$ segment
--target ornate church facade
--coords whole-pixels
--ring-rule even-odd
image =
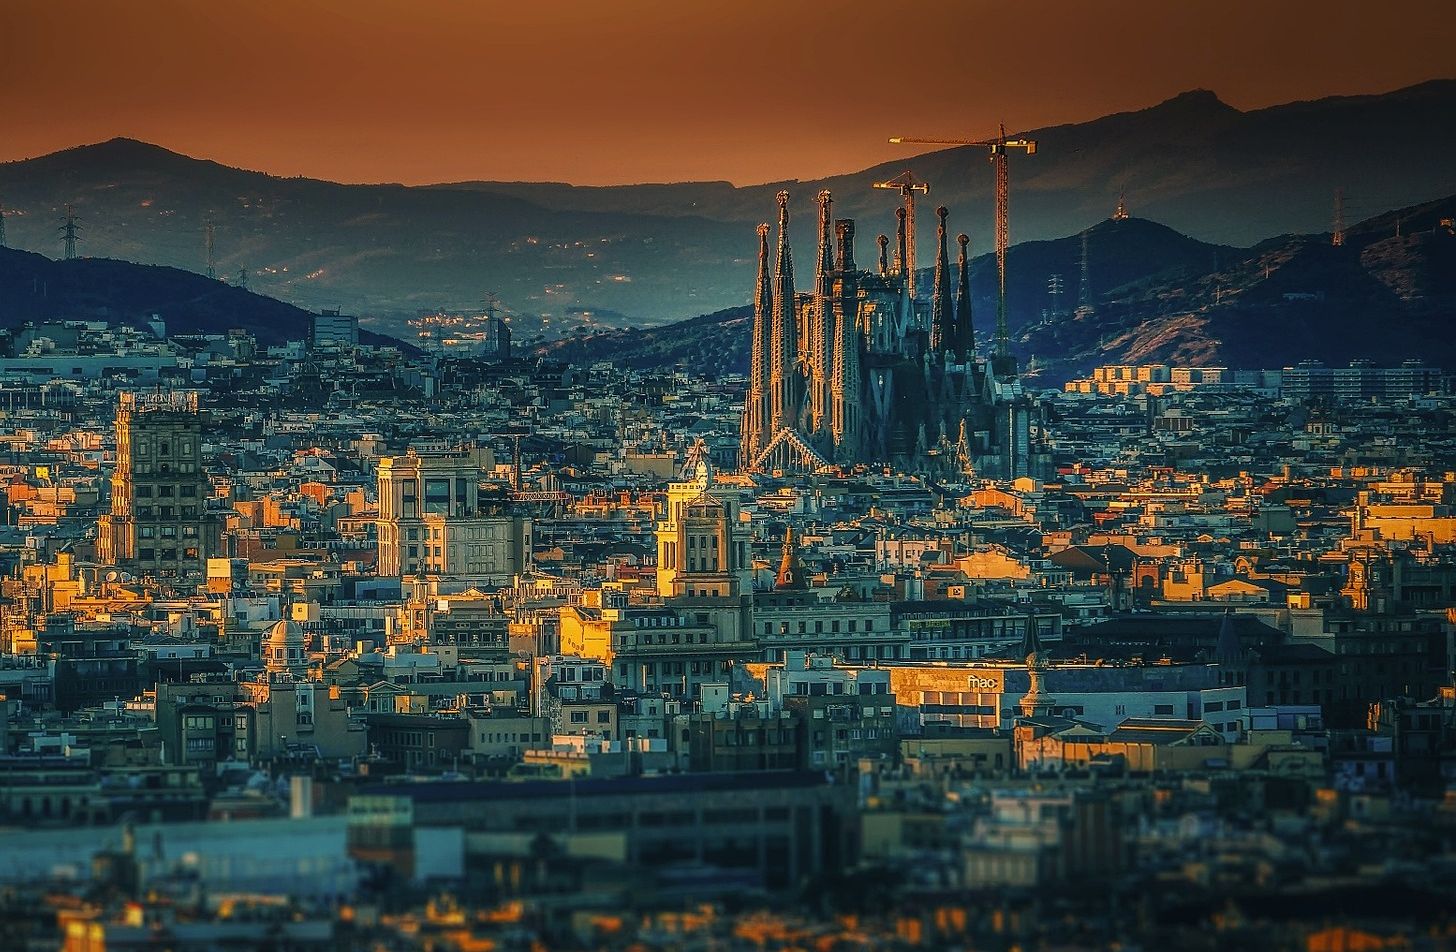
[[[776,256],[770,268],[770,226],[759,225],[759,255],[748,386],[743,414],[740,461],[748,471],[805,471],[858,464],[889,465],[906,471],[945,476],[976,474],[1009,478],[1032,474],[1035,408],[1024,392],[1003,331],[984,356],[978,348],[971,309],[967,236],[959,235],[958,270],[953,281],[947,244],[946,209],[938,209],[937,253],[930,301],[913,300],[906,263],[909,259],[905,209],[900,209],[894,254],[887,236],[879,235],[877,268],[862,271],[855,262],[855,222],[832,219],[832,195],[824,190],[818,194],[819,229],[813,290],[797,292],[789,235],[788,192],[780,192]]]

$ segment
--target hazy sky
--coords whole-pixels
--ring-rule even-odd
[[[1029,128],[1147,106],[1189,88],[1209,88],[1240,109],[1332,94],[1378,92],[1456,72],[1456,0],[1258,0],[1158,0],[862,2],[858,0],[516,0],[0,0],[0,161],[124,135],[243,167],[347,181],[549,180],[602,183],[724,178],[743,183],[848,171],[905,153],[884,141],[892,133],[985,135],[1002,119],[1012,128]]]

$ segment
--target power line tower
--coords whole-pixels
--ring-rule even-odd
[[[1058,273],[1049,276],[1047,286],[1050,303],[1049,315],[1055,317],[1061,315],[1062,299],[1065,289],[1064,276]]]
[[[66,208],[66,213],[59,231],[63,244],[63,255],[65,260],[72,260],[77,257],[76,248],[77,242],[82,240],[79,235],[80,231],[80,219],[75,215],[72,207],[68,204]]]
[[[1082,231],[1081,240],[1080,275],[1077,314],[1081,316],[1088,315],[1094,312],[1090,287],[1089,248],[1090,229]]]
[[[248,276],[246,268],[240,267],[237,274],[237,286],[243,289],[247,289],[248,285]]]
[[[210,279],[216,279],[215,232],[215,223],[209,218],[205,223],[205,231],[204,235],[206,259],[206,276]]]
[[[902,195],[906,216],[906,261],[900,263],[907,276],[907,294],[912,303],[915,299],[917,278],[915,193],[928,194],[929,183],[917,180],[911,171],[906,171],[888,181],[872,183],[874,189],[897,189]]]
[[[1344,188],[1336,188],[1334,195],[1334,212],[1332,232],[1332,246],[1339,247],[1344,246],[1345,234],[1344,209]]]
[[[487,319],[493,319],[496,317],[500,302],[500,297],[498,293],[493,291],[485,291],[482,303]]]
[[[1003,361],[1009,356],[1009,332],[1007,322],[1006,283],[1006,256],[1009,245],[1009,166],[1006,158],[1011,149],[1023,149],[1028,156],[1037,152],[1037,141],[1024,138],[1009,139],[1002,124],[997,138],[982,140],[950,139],[938,139],[911,137],[892,137],[889,141],[893,144],[969,145],[988,149],[990,159],[995,171],[995,198],[996,216],[995,229],[998,276],[998,299],[995,355]]]

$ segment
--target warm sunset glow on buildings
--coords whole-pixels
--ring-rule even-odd
[[[0,19],[0,951],[542,952],[1133,949],[1424,950],[1456,947],[1456,147],[1452,13],[1428,2],[740,3],[321,0],[9,0]]]

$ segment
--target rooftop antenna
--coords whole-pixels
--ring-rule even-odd
[[[75,215],[71,204],[65,205],[66,213],[59,231],[63,242],[64,260],[72,260],[77,257],[76,250],[77,241],[83,240],[79,237],[80,227],[80,219]]]
[[[1334,195],[1334,213],[1332,233],[1332,246],[1339,247],[1344,246],[1345,238],[1344,205],[1344,188],[1336,188]]]
[[[206,276],[210,279],[216,279],[215,234],[215,225],[210,217],[205,222],[204,236],[206,259]]]

